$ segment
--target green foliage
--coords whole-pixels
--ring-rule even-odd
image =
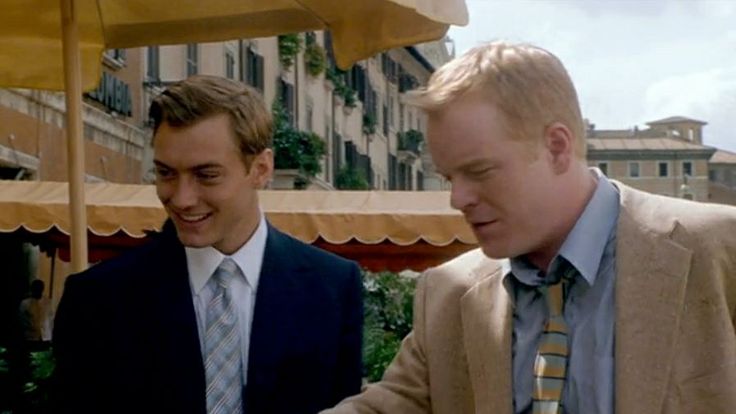
[[[293,64],[298,54],[302,49],[302,39],[298,33],[291,33],[293,34],[278,35],[279,58],[284,68],[288,70]]]
[[[416,278],[404,277],[392,272],[381,272],[377,273],[365,272],[363,281],[364,291],[365,322],[364,327],[364,364],[368,381],[373,382],[380,380],[387,366],[393,359],[400,346],[402,339],[412,330],[413,304],[413,296],[416,285]]]
[[[374,116],[365,112],[363,115],[363,121],[362,128],[363,134],[368,135],[374,135],[376,132],[376,128],[377,122]]]
[[[272,110],[274,121],[274,137],[273,141],[275,164],[276,169],[297,169],[309,179],[321,172],[321,161],[326,153],[326,147],[322,138],[314,132],[299,131],[290,124],[288,115],[279,101],[274,101]]]
[[[424,139],[423,133],[415,129],[411,129],[404,132],[400,132],[397,134],[398,140],[398,149],[411,151],[419,155],[419,148]]]
[[[345,72],[335,68],[328,68],[327,71],[326,76],[333,84],[335,88],[333,93],[343,98],[344,102],[347,107],[354,108],[357,104],[356,92],[345,82]]]
[[[51,377],[55,368],[55,359],[54,361],[52,350],[30,352],[30,377],[22,379],[28,381],[24,384],[21,404],[23,413],[45,413],[50,412],[50,398]],[[10,377],[8,357],[8,352],[6,348],[0,347],[0,373],[3,387],[8,387],[14,380]],[[0,412],[6,407],[2,404],[0,404]],[[16,371],[13,375],[19,375]],[[2,391],[8,391],[4,389]]]
[[[4,374],[9,372],[9,368],[8,363],[6,359],[7,357],[7,349],[3,347],[0,347],[0,373]]]
[[[306,36],[306,46],[304,56],[305,64],[307,72],[310,76],[316,77],[323,73],[326,69],[327,63],[327,58],[325,49],[318,44],[313,33]]]
[[[55,362],[51,349],[45,351],[31,352],[31,381],[26,383],[24,391],[29,397],[29,401],[37,408],[48,406],[49,398],[50,379],[55,367]]]
[[[366,190],[370,189],[370,185],[367,180],[364,172],[353,167],[346,165],[339,170],[335,179],[335,185],[340,190]]]

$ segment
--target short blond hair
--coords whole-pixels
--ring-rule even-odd
[[[440,111],[457,99],[469,93],[477,93],[486,98],[505,115],[510,134],[517,139],[529,139],[542,136],[546,128],[555,122],[561,122],[569,128],[576,138],[575,152],[582,159],[586,154],[585,129],[575,88],[561,61],[551,53],[541,48],[528,44],[511,44],[500,40],[478,46],[439,68],[431,77],[427,86],[408,94],[407,102],[430,113]]]
[[[273,131],[273,121],[262,97],[255,89],[237,81],[214,76],[196,75],[173,84],[153,100],[148,114],[153,122],[154,136],[161,124],[166,123],[173,127],[187,127],[214,115],[225,114],[229,117],[232,129],[243,160],[248,168],[252,158],[271,146]]]

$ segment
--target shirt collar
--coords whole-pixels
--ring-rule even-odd
[[[200,248],[185,247],[189,277],[193,293],[197,295],[206,284],[224,258],[229,257],[234,260],[244,275],[246,281],[254,292],[256,292],[260,275],[268,232],[268,228],[265,217],[261,214],[257,228],[249,240],[239,249],[230,256],[226,256],[212,246]]]
[[[571,263],[592,287],[596,279],[603,254],[606,246],[610,239],[615,236],[615,227],[619,213],[619,193],[615,187],[598,168],[591,168],[590,172],[597,179],[597,185],[593,195],[573,228],[563,243],[557,255],[551,262],[549,271],[559,266],[560,256]],[[520,257],[511,259],[511,269],[513,274],[520,282],[532,286],[540,285],[543,281],[539,276],[539,270]]]

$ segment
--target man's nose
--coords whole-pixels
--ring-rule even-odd
[[[451,187],[450,203],[452,207],[463,212],[470,207],[477,203],[477,196],[471,186],[459,179],[452,182]]]
[[[173,192],[170,199],[170,203],[176,208],[183,209],[196,205],[198,200],[198,190],[196,184],[184,177],[178,179],[174,185]]]

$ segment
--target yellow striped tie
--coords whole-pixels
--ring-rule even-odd
[[[563,388],[565,384],[568,353],[568,328],[565,322],[563,314],[564,299],[563,284],[573,277],[576,271],[574,267],[569,266],[561,280],[555,284],[545,285],[540,288],[546,300],[549,312],[549,316],[542,333],[534,365],[533,414],[563,414],[562,399]]]

